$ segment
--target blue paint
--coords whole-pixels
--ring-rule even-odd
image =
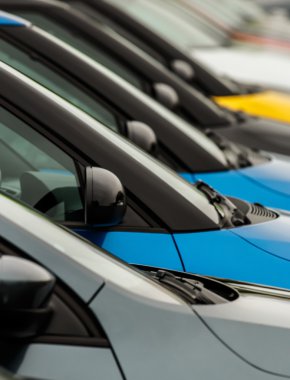
[[[290,261],[290,220],[289,215],[285,216],[283,214],[278,218],[265,223],[254,225],[245,226],[241,228],[237,228],[232,230],[234,234],[241,237],[249,242],[255,246],[260,248],[269,253],[285,260]],[[271,270],[271,267],[268,268]],[[290,271],[289,276],[290,278]]]
[[[139,264],[167,268],[183,271],[183,269],[172,235],[164,233],[136,232],[118,231],[104,231],[100,232],[95,230],[79,229],[75,231],[87,239],[129,263],[134,264]]]
[[[221,172],[201,174],[195,174],[196,180],[203,180],[220,192],[226,195],[243,199],[253,203],[257,202],[269,207],[290,210],[290,196],[286,196],[286,195],[271,189],[256,181],[254,181],[241,174],[241,171],[228,171],[226,172]]]
[[[238,280],[279,287],[290,288],[290,262],[276,256],[256,247],[230,230],[225,230],[221,231],[213,231],[197,233],[189,233],[175,234],[174,236],[182,256],[186,271],[206,275]],[[278,252],[279,248],[275,241],[269,241],[269,249]],[[263,238],[261,234],[261,245],[267,245],[263,242]],[[281,254],[285,251],[281,250]],[[288,247],[290,246],[288,241]]]
[[[262,185],[269,190],[277,192],[285,196],[290,196],[290,161],[288,157],[278,158],[272,157],[272,160],[262,165],[253,166],[239,171],[239,173],[254,182]]]
[[[0,12],[0,25],[5,26],[25,26],[29,24],[29,23],[22,19],[11,14],[1,11]]]

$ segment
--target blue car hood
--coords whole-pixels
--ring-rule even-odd
[[[236,228],[231,230],[232,233],[240,237],[256,247],[263,250],[268,253],[272,255],[288,261],[290,261],[290,217],[288,213],[281,213],[277,219],[263,223]]]
[[[239,171],[240,174],[261,185],[273,191],[275,191],[288,196],[290,195],[290,160],[286,157],[281,156],[279,157],[272,156],[270,161],[269,161],[264,164],[259,165],[240,170]]]

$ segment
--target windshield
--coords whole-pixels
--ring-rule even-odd
[[[0,41],[0,60],[6,63],[29,77],[60,96],[69,101],[73,104],[89,114],[97,120],[116,131],[118,130],[117,120],[115,118],[114,114],[110,112],[107,108],[97,101],[84,91],[74,85],[63,77],[32,57],[32,56],[2,39]]]
[[[26,75],[87,113],[94,118],[115,131],[119,132],[117,120],[112,112],[102,104],[83,90],[76,86],[71,81],[60,75],[34,58],[30,55],[7,41],[1,40],[0,43],[1,48],[0,53],[0,59],[4,62]],[[224,166],[227,167],[227,162],[223,152],[219,149],[217,145],[207,137],[203,133],[186,122],[137,89],[127,83],[115,75],[115,79],[126,92],[132,93],[144,103],[149,105],[153,112],[156,112],[172,124],[196,144],[198,144]],[[108,75],[107,71],[104,75]],[[115,74],[110,73],[111,76]]]
[[[103,137],[109,140],[111,144],[115,145],[117,150],[121,150],[132,159],[138,162],[139,166],[144,168],[145,172],[149,168],[151,173],[167,186],[171,188],[173,192],[176,192],[190,204],[197,209],[215,224],[219,229],[219,215],[214,207],[208,200],[204,194],[181,178],[171,170],[152,157],[148,155],[140,149],[108,128],[100,124],[94,119],[58,96],[57,96],[21,74],[1,63],[2,68],[4,67],[6,71],[11,71],[15,74],[31,87],[38,89],[39,92],[44,93],[57,105],[70,112],[83,123],[98,134],[101,133]]]
[[[119,75],[137,88],[142,89],[142,81],[136,73],[129,69],[129,67],[120,62],[118,59],[112,56],[99,45],[93,44],[86,38],[75,32],[72,27],[65,25],[59,21],[34,12],[24,11],[14,11],[19,15],[27,19],[37,26],[55,36],[95,60]]]
[[[211,47],[216,46],[222,43],[224,39],[224,34],[216,30],[216,34],[212,33],[204,24],[202,20],[190,15],[189,22],[182,22],[188,18],[188,16],[184,10],[167,1],[154,0],[121,0],[105,0],[108,2],[118,7],[143,24],[159,34],[168,41],[187,51],[194,46],[199,47]]]

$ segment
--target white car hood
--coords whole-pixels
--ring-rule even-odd
[[[222,75],[226,75],[237,81],[278,88],[288,91],[290,90],[290,54],[276,51],[272,51],[257,47],[244,46],[225,48],[220,47],[207,49],[205,48],[194,49],[191,53],[193,57],[201,62],[217,73]]]

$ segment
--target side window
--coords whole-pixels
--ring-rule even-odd
[[[0,60],[6,63],[58,95],[65,99],[91,116],[113,130],[118,132],[118,123],[114,114],[105,106],[68,80],[40,62],[35,60],[27,53],[7,41],[1,40]]]
[[[66,154],[53,144],[14,115],[1,106],[0,114],[0,190],[8,193],[46,214],[50,217],[58,221],[83,221],[83,205],[78,177],[74,161]]]

